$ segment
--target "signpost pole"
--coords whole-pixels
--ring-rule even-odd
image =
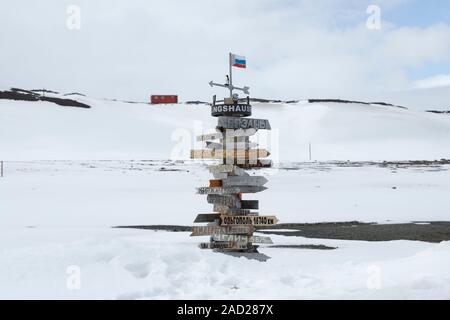
[[[221,84],[209,81],[211,87],[217,86],[229,90],[230,98],[224,98],[223,104],[216,104],[216,96],[213,97],[213,103],[211,107],[211,116],[219,118],[215,133],[198,136],[196,140],[206,142],[206,148],[199,150],[191,150],[191,159],[218,159],[222,164],[209,166],[209,170],[215,178],[209,181],[209,186],[197,188],[197,193],[207,195],[207,202],[213,205],[213,213],[207,214],[199,214],[193,223],[208,223],[207,226],[193,228],[192,236],[210,236],[210,242],[201,244],[201,249],[212,249],[220,251],[226,251],[252,253],[258,253],[257,248],[253,243],[271,244],[270,238],[254,236],[255,227],[271,226],[276,224],[278,220],[275,216],[261,216],[254,210],[259,210],[259,202],[255,200],[243,200],[243,194],[251,194],[262,192],[268,188],[263,186],[268,182],[266,177],[251,175],[244,170],[271,166],[271,162],[263,159],[270,156],[270,152],[264,149],[258,149],[258,144],[251,142],[250,138],[260,130],[271,130],[269,120],[246,118],[251,116],[252,112],[249,95],[249,86],[234,87],[232,71],[234,56],[230,51],[229,56],[229,73],[226,84]],[[233,96],[233,90],[240,91],[247,95],[246,101],[239,102],[237,95]]]
[[[233,90],[232,73],[232,54],[230,51],[229,56],[229,84],[230,98],[234,97],[233,96]]]

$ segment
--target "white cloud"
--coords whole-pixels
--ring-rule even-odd
[[[383,90],[397,90],[410,87],[409,70],[431,63],[448,62],[450,51],[450,29],[448,25],[438,25],[425,28],[397,28],[384,21],[382,31],[371,31],[366,28],[366,8],[372,1],[359,0],[287,1],[264,0],[190,1],[179,0],[165,1],[136,0],[132,2],[123,0],[75,1],[82,11],[82,27],[80,31],[67,31],[65,20],[66,7],[74,1],[47,0],[38,2],[11,2],[2,6],[0,17],[0,38],[2,48],[0,52],[1,86],[46,87],[63,91],[82,91],[94,96],[145,100],[150,93],[177,93],[184,99],[209,99],[214,92],[223,95],[223,91],[214,91],[206,84],[211,80],[221,81],[227,71],[227,54],[230,50],[248,57],[248,70],[236,70],[236,82],[249,85],[253,96],[280,98],[336,97],[357,98]],[[378,2],[383,10],[391,10],[403,0]]]
[[[438,75],[440,76],[436,76],[419,80],[415,81],[414,84],[414,88],[419,89],[427,89],[445,87],[450,86],[450,75]]]

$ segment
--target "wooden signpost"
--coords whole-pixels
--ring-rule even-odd
[[[259,227],[273,226],[273,225],[277,224],[278,220],[275,216],[254,216],[246,215],[248,216],[225,215],[221,215],[220,218],[222,226],[241,225],[251,225]]]
[[[215,140],[222,139],[223,137],[223,133],[221,132],[216,132],[216,133],[201,135],[202,136],[197,136],[197,141],[200,142],[205,142],[209,140]]]
[[[220,219],[220,214],[216,213],[212,214],[201,214],[197,215],[197,217],[194,222],[195,223],[213,222]]]
[[[250,129],[250,128],[258,130],[270,130],[271,128],[269,121],[264,119],[253,119],[233,117],[218,117],[218,127],[226,129]]]
[[[191,150],[191,159],[221,159],[224,157],[238,158],[245,159],[253,159],[264,158],[270,156],[270,152],[264,149],[240,150],[229,149],[221,150],[215,149],[213,150],[207,149],[203,150]]]
[[[279,220],[274,216],[260,216],[255,210],[259,210],[259,200],[242,200],[244,194],[261,192],[267,189],[264,185],[269,181],[264,177],[249,175],[245,170],[272,167],[272,162],[266,158],[270,156],[270,151],[263,149],[257,149],[258,144],[249,140],[260,130],[271,130],[270,120],[246,118],[251,116],[252,110],[249,97],[241,100],[233,91],[242,91],[248,95],[248,87],[239,88],[234,86],[232,80],[232,60],[234,56],[230,53],[230,71],[227,84],[223,85],[211,81],[210,85],[225,88],[230,91],[230,97],[225,98],[222,104],[217,104],[214,96],[210,114],[219,119],[216,128],[217,132],[198,136],[197,141],[205,142],[205,150],[191,150],[191,159],[213,159],[220,160],[220,164],[207,167],[214,178],[209,181],[209,186],[197,188],[197,193],[207,195],[207,202],[213,205],[213,214],[199,214],[194,223],[210,223],[206,226],[193,227],[191,236],[210,236],[210,243],[200,243],[200,248],[221,251],[248,252],[257,253],[257,247],[252,243],[265,244],[271,244],[272,240],[268,237],[254,236],[255,227],[274,226]]]
[[[239,186],[237,187],[203,187],[197,188],[197,193],[199,194],[216,195],[229,195],[241,193],[256,193],[261,192],[267,189],[267,187],[261,186]]]
[[[273,244],[273,243],[270,237],[255,236],[251,236],[234,234],[225,234],[222,233],[218,234],[213,234],[213,238],[215,241],[222,242],[236,242],[244,244],[251,243],[253,243]]]
[[[258,187],[263,186],[269,181],[264,177],[260,176],[229,176],[226,180],[222,180],[222,184],[224,187],[239,186],[254,186]]]
[[[191,236],[204,236],[221,234],[234,235],[252,235],[254,231],[254,227],[251,225],[246,225],[242,226],[229,226],[225,227],[217,226],[201,226],[193,227]]]

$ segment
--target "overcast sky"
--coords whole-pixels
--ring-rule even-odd
[[[450,1],[392,0],[367,1],[363,0],[213,0],[158,0],[72,0],[10,1],[0,0],[0,58],[0,87],[47,88],[63,92],[79,91],[94,97],[103,97],[146,101],[150,94],[179,94],[182,100],[195,99],[209,100],[214,93],[225,95],[224,91],[211,89],[208,85],[209,80],[223,81],[228,68],[228,51],[247,56],[248,70],[235,69],[235,85],[250,85],[252,96],[264,98],[297,99],[316,97],[363,98],[385,92],[450,85]],[[369,29],[367,8],[374,3],[381,8],[381,29]],[[67,27],[68,18],[74,18],[66,12],[70,5],[77,5],[81,11],[81,28],[73,30]]]

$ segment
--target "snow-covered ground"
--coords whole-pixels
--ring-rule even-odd
[[[106,227],[120,225],[162,224],[191,225],[197,213],[211,213],[212,205],[208,204],[205,196],[195,194],[195,187],[207,186],[210,176],[206,166],[195,162],[178,163],[163,161],[38,161],[34,162],[5,162],[5,176],[0,182],[0,227],[21,227],[26,226],[51,227]],[[268,177],[268,190],[257,194],[245,195],[246,199],[260,199],[260,214],[277,215],[281,223],[307,223],[337,221],[392,222],[427,221],[449,221],[450,203],[446,200],[450,190],[450,165],[436,166],[417,166],[401,168],[372,166],[367,165],[344,167],[333,164],[304,163],[300,164],[286,164],[281,167],[256,171],[251,174],[262,174]]]
[[[194,146],[195,135],[210,132],[218,122],[210,116],[210,108],[205,105],[162,105],[134,104],[74,96],[68,97],[93,106],[89,109],[58,106],[48,102],[31,102],[0,100],[0,160],[109,160],[168,159],[178,156],[188,156],[190,148]],[[269,146],[273,159],[280,161],[309,161],[309,143],[311,143],[313,160],[402,160],[450,158],[450,116],[376,105],[323,103],[315,104],[301,102],[296,104],[253,104],[253,117],[269,119],[273,130],[267,140],[264,132],[259,133],[259,141],[262,146]]]
[[[308,239],[297,237],[271,236],[276,245],[297,244],[320,244],[339,248],[335,250],[280,249],[264,246],[259,250],[272,258],[265,262],[232,257],[199,249],[196,244],[208,238],[190,238],[189,234],[138,230],[112,229],[112,225],[149,224],[165,224],[192,225],[195,214],[212,210],[204,196],[194,195],[194,188],[204,184],[208,176],[206,168],[194,163],[174,163],[158,161],[65,161],[61,162],[39,161],[35,162],[6,162],[4,178],[0,180],[0,298],[131,299],[191,298],[196,299],[231,298],[238,299],[249,298],[324,299],[347,298],[351,299],[450,298],[450,242],[435,244],[407,241],[375,242]],[[253,197],[261,200],[261,213],[275,214],[284,222],[344,221],[350,220],[377,221],[448,220],[449,205],[445,198],[450,188],[448,167],[388,169],[374,166],[340,167],[330,164],[291,164],[285,168],[264,170],[270,181],[268,190]],[[74,289],[73,276],[80,275],[80,289]]]
[[[1,231],[0,252],[0,298],[113,299],[335,299],[446,299],[450,298],[450,276],[448,270],[450,262],[450,243],[432,244],[418,242],[400,241],[376,243],[349,241],[317,240],[277,236],[271,236],[276,244],[323,244],[339,248],[335,250],[312,250],[261,248],[260,251],[272,257],[266,262],[236,258],[197,248],[198,239],[189,237],[188,233],[181,233],[95,228],[13,228]]]
[[[339,298],[450,298],[450,242],[438,244],[407,241],[378,242],[344,241],[272,236],[275,244],[322,244],[338,248],[333,250],[280,249],[263,246],[260,251],[273,258],[264,263],[200,250],[196,244],[207,239],[189,237],[188,233],[116,229],[110,226],[169,224],[190,225],[197,214],[212,211],[204,196],[195,195],[195,187],[206,185],[209,175],[204,164],[190,161],[178,162],[166,161],[183,147],[181,154],[190,148],[194,135],[215,127],[207,106],[153,106],[84,98],[77,99],[94,107],[90,109],[60,107],[47,102],[20,102],[0,100],[0,160],[5,160],[5,177],[0,179],[0,298],[101,298],[112,299],[167,298],[286,298],[290,299]],[[450,117],[389,107],[342,104],[310,104],[302,102],[294,105],[255,104],[254,117],[270,119],[273,131],[269,146],[280,167],[258,171],[269,178],[268,190],[246,198],[260,200],[261,214],[276,214],[281,223],[335,221],[396,222],[449,220],[450,204],[446,200],[450,187],[450,166],[382,166],[371,164],[343,166],[333,163],[301,163],[309,158],[308,146],[311,141],[313,160],[402,160],[450,158]],[[73,288],[73,278],[80,271],[80,289]]]

